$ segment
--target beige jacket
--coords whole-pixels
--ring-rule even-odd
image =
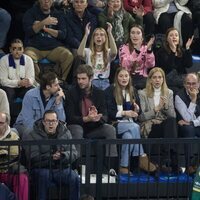
[[[139,119],[141,123],[141,133],[142,137],[148,138],[148,136],[152,128],[152,125],[155,124],[159,124],[161,123],[169,117],[176,117],[174,106],[173,94],[172,90],[169,90],[168,100],[164,108],[159,112],[155,113],[154,109],[155,107],[154,103],[154,99],[146,96],[146,89],[139,91],[140,104],[142,112],[139,117]]]
[[[16,164],[18,161],[19,151],[19,147],[17,146],[0,146],[0,172],[7,172],[9,168]],[[5,133],[3,137],[0,137],[0,141],[14,141],[19,140],[19,136],[13,131],[10,130],[10,128],[9,126]]]
[[[168,118],[166,117],[176,117],[174,106],[173,93],[173,91],[169,89],[169,92],[168,101],[164,109],[160,111],[160,112],[156,114],[154,111],[155,105],[154,106],[154,101],[153,97],[151,98],[147,97],[146,94],[146,89],[138,91],[140,100],[140,104],[142,112],[140,116],[139,117],[140,121],[142,122],[153,119],[157,119],[157,118],[165,120],[164,119]]]
[[[2,112],[10,115],[9,104],[6,93],[1,88],[0,91],[0,112]]]

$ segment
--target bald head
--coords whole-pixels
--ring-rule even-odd
[[[199,78],[197,74],[193,73],[190,73],[186,75],[184,81],[184,86],[186,90],[186,91],[190,93],[189,91],[195,90],[199,90]]]

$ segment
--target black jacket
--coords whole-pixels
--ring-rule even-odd
[[[174,69],[176,69],[179,75],[180,74],[185,74],[187,73],[186,68],[188,68],[192,67],[192,55],[190,50],[182,50],[183,55],[181,56],[183,57],[178,57],[172,52],[168,53],[165,49],[164,47],[160,49],[159,49],[156,55],[156,65],[154,66],[157,66],[163,69],[166,74],[166,75]]]
[[[65,14],[64,15],[66,25],[67,27],[68,25],[69,33],[66,38],[65,43],[67,46],[68,44],[70,48],[78,49],[78,48],[85,33],[85,28],[88,22],[89,24],[90,22],[91,30],[91,31],[87,41],[87,48],[89,45],[89,41],[90,43],[91,36],[94,30],[97,26],[97,20],[96,16],[92,14],[86,9],[83,16],[82,20],[77,16],[73,9],[70,10],[70,11]]]
[[[99,122],[91,122],[85,123],[83,122],[82,111],[82,104],[81,106],[82,99],[84,95],[77,85],[75,86],[70,89],[66,102],[66,114],[68,121],[69,124],[78,124],[82,126],[85,132],[86,131],[90,131],[107,122],[107,112],[105,98],[104,91],[103,91],[99,89],[94,86],[92,86],[91,91],[91,93],[89,97],[93,103],[94,106],[96,107],[97,111],[103,115]]]

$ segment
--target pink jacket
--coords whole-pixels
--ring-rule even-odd
[[[147,51],[147,47],[146,45],[142,45],[140,49],[140,51],[135,50],[131,53],[130,53],[128,44],[125,44],[121,46],[119,50],[119,56],[120,62],[122,67],[126,68],[129,72],[134,74],[137,73],[145,77],[147,77],[147,69],[155,66],[155,57],[153,53],[154,52],[149,52]],[[137,61],[135,62],[137,62],[139,66],[134,72],[134,73],[132,72],[133,62]]]

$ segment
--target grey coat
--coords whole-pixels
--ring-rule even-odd
[[[140,104],[142,112],[140,116],[139,115],[139,120],[142,122],[153,119],[162,119],[164,120],[169,117],[176,117],[175,109],[174,108],[173,91],[169,89],[168,101],[167,104],[164,109],[163,109],[158,113],[157,114],[154,112],[155,104],[154,106],[154,101],[153,97],[151,98],[147,97],[145,88],[144,90],[139,91]]]

